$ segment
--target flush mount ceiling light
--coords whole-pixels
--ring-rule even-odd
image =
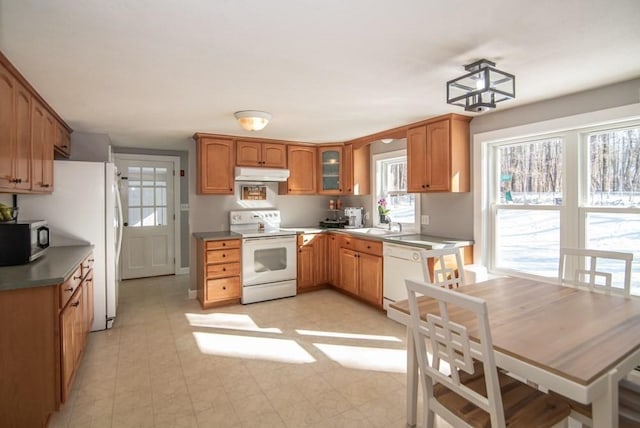
[[[250,110],[246,110],[244,111],[238,111],[234,113],[235,118],[243,129],[250,131],[258,131],[263,129],[268,123],[272,116],[270,113],[262,111]]]
[[[383,144],[388,144],[392,142],[394,140],[391,138],[384,138],[380,140]]]
[[[468,73],[447,83],[447,103],[465,108],[466,111],[481,112],[496,107],[496,103],[506,100],[511,99],[515,97],[515,76],[511,74],[501,71],[495,68],[495,63],[484,59],[482,59],[471,64],[464,66]]]

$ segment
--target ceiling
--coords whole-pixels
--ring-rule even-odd
[[[463,109],[446,104],[445,82],[464,74],[464,65],[484,57],[497,63],[497,68],[516,75],[516,99],[499,104],[497,111],[640,76],[640,2],[636,0],[484,0],[398,0],[270,0],[0,0],[0,49],[75,131],[108,133],[115,146],[185,149],[194,131],[315,142],[344,141],[449,112],[464,113]],[[241,130],[232,116],[235,110],[262,109],[274,114],[271,123],[257,134]]]

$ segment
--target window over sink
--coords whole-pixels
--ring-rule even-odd
[[[406,149],[373,155],[373,166],[375,179],[372,195],[372,223],[374,227],[388,227],[388,222],[401,223],[403,231],[419,231],[420,206],[419,199],[416,194],[407,192],[407,160]]]

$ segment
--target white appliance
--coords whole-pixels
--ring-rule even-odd
[[[344,214],[348,222],[344,227],[347,228],[360,228],[364,227],[364,217],[363,212],[364,210],[361,206],[360,208],[354,207],[345,207]]]
[[[281,219],[279,210],[253,210],[249,211],[230,211],[230,231],[242,234],[242,293],[241,302],[245,304],[292,296],[296,295],[296,278],[297,272],[296,249],[296,232],[279,229]]]
[[[405,283],[405,279],[410,279],[419,281],[423,281],[423,273],[421,261],[420,248],[394,244],[383,242],[383,308],[387,310],[389,304],[398,301],[408,299]]]
[[[272,182],[284,182],[289,178],[290,172],[288,169],[267,168],[239,167],[235,167],[235,181]]]
[[[50,246],[65,246],[90,243],[94,245],[94,320],[92,331],[102,330],[111,328],[116,315],[118,296],[118,263],[122,237],[122,215],[116,177],[116,169],[114,163],[70,161],[54,161],[54,192],[50,195],[20,195],[18,202],[21,218],[46,219],[50,226]]]

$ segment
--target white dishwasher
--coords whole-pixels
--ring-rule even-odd
[[[386,311],[389,304],[401,300],[407,299],[407,293],[405,285],[405,279],[411,279],[419,281],[423,281],[423,270],[421,262],[420,248],[409,246],[383,242],[383,306]]]

